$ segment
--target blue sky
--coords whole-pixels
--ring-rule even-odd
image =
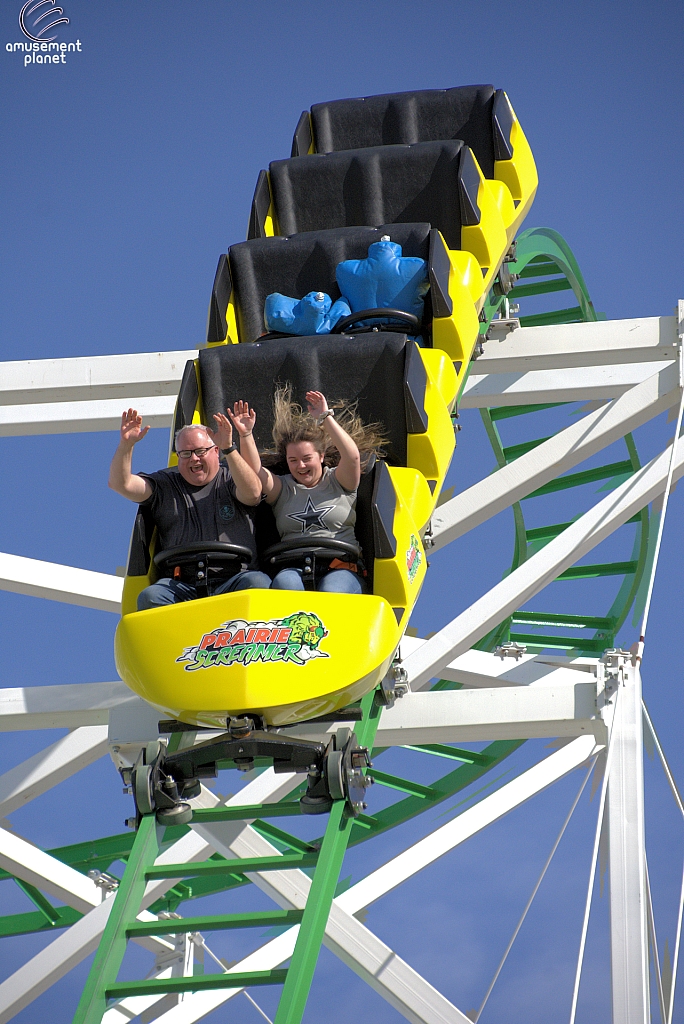
[[[317,101],[373,93],[489,82],[507,90],[532,146],[541,179],[538,196],[525,225],[555,227],[575,251],[596,307],[612,318],[670,314],[681,294],[682,4],[578,2],[572,4],[383,0],[344,3],[210,0],[101,4],[62,0],[69,22],[59,39],[81,41],[81,52],[68,54],[66,65],[24,67],[21,53],[6,53],[4,43],[18,41],[20,0],[4,0],[0,12],[2,104],[2,245],[0,360],[192,348],[202,342],[217,255],[244,236],[258,169],[289,154],[291,135],[301,111]],[[464,1010],[477,1005],[580,780],[577,773],[372,908],[367,922]],[[106,489],[106,470],[117,437],[105,433],[0,440],[5,484],[0,491],[1,550],[111,573],[124,562],[132,518],[130,505]],[[482,1021],[563,1021],[567,1017],[596,803],[583,802]],[[4,686],[113,680],[113,615],[0,593]],[[646,698],[680,778],[681,672],[678,660],[682,606],[681,493],[671,503],[650,625],[644,676]],[[11,817],[16,829],[40,845],[51,846],[119,831],[129,809],[112,766],[105,760]],[[422,632],[438,628],[494,584],[510,563],[513,524],[507,512],[435,558],[414,622]],[[656,769],[647,766],[654,888],[670,944],[683,835]],[[326,1020],[355,1018],[389,1024],[401,1018],[324,952],[307,1019],[314,1022],[333,999]],[[606,901],[602,901],[590,936],[589,967],[578,1020],[592,1024],[606,1019],[608,990],[599,977],[606,960]],[[460,490],[494,465],[477,413],[464,414],[450,481]],[[21,1024],[70,1021],[85,965],[17,1017]],[[556,584],[545,608],[606,611],[612,589]],[[422,820],[349,858],[355,879],[428,829]],[[3,734],[0,765],[5,771],[59,734]],[[662,448],[673,432],[662,417],[640,431],[636,440],[645,459]],[[138,468],[153,469],[164,463],[167,437],[155,429],[136,454]],[[1,950],[7,974],[46,941],[28,936]],[[258,1021],[246,1001],[214,1015],[216,1020]],[[520,769],[543,755],[543,745],[527,744],[515,758]],[[7,913],[24,908],[3,886]],[[430,765],[414,767],[416,779],[435,771]],[[629,625],[622,638],[629,645],[637,632]],[[552,429],[569,422],[561,409]]]

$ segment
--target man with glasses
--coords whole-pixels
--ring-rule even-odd
[[[151,473],[132,474],[132,449],[148,433],[149,426],[142,427],[142,417],[132,408],[122,414],[120,441],[110,467],[109,487],[130,500],[150,509],[158,534],[158,551],[183,548],[196,542],[220,542],[244,546],[251,552],[251,559],[207,566],[203,592],[198,594],[196,569],[180,566],[173,570],[174,577],[165,577],[141,591],[137,609],[142,610],[211,595],[250,588],[270,588],[270,578],[258,570],[252,510],[261,501],[261,484],[259,478],[243,459],[234,443],[231,419],[221,414],[215,416],[216,432],[200,424],[182,427],[174,438],[179,465]],[[237,403],[234,415],[230,414],[239,434],[248,436],[255,416],[246,403]]]

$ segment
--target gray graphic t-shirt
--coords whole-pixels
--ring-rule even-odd
[[[356,516],[355,510],[357,490],[347,491],[339,483],[333,470],[326,466],[318,484],[310,488],[298,483],[289,474],[281,477],[282,489],[273,507],[277,528],[282,540],[286,540],[308,536],[338,540],[359,547],[354,531]]]

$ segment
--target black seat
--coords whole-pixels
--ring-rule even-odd
[[[272,400],[275,387],[279,382],[292,384],[294,399],[305,406],[305,393],[311,389],[323,392],[331,404],[338,400],[357,404],[358,413],[365,422],[381,422],[388,438],[387,459],[391,464],[406,465],[408,432],[423,433],[427,428],[424,401],[426,383],[425,370],[416,345],[401,334],[375,333],[351,337],[347,335],[284,338],[248,345],[226,345],[199,350],[199,376],[205,422],[211,424],[214,413],[223,412],[237,400],[248,400],[258,413],[254,439],[261,450],[270,447],[273,416]],[[195,408],[191,397],[186,403],[182,384],[177,410]],[[187,387],[197,389],[191,374],[186,374]],[[185,424],[177,419],[175,430]]]
[[[492,85],[477,85],[446,89],[424,90],[331,101],[314,105],[302,114],[293,140],[292,157],[307,155],[313,142],[314,152],[322,154],[360,148],[453,139],[460,139],[472,149],[485,176],[491,179],[494,175],[494,160],[510,158],[511,153],[506,151],[508,119],[506,97],[502,90],[495,91]]]
[[[232,289],[240,341],[254,341],[264,334],[264,303],[269,293],[278,292],[299,299],[312,291],[325,291],[334,301],[341,296],[335,277],[336,265],[345,260],[366,258],[370,245],[386,234],[402,246],[404,256],[419,257],[428,261],[430,256],[430,224],[385,225],[378,228],[354,227],[253,240],[236,244],[229,249],[227,262],[219,263],[212,301],[217,310],[216,325],[223,333],[208,335],[208,342],[223,341],[226,332],[225,307],[221,301],[222,295],[225,302]],[[226,285],[220,278],[227,273],[229,277]]]
[[[278,382],[292,384],[294,399],[303,404],[306,390],[321,390],[331,403],[338,399],[357,403],[358,413],[365,422],[380,422],[388,439],[386,458],[388,464],[406,465],[408,433],[425,433],[428,424],[424,401],[427,379],[416,343],[398,334],[377,333],[351,337],[346,335],[279,339],[248,345],[227,345],[199,350],[199,378],[205,422],[211,423],[213,414],[223,410],[239,399],[249,400],[258,413],[254,437],[260,450],[271,444],[273,390]],[[357,500],[357,537],[362,549],[371,588],[373,559],[394,557],[392,526],[396,496],[385,462],[376,461],[362,477]],[[197,397],[197,378],[190,360],[179,395],[175,429],[179,429],[187,412],[190,422]],[[257,543],[261,552],[278,540],[271,511],[266,505],[257,512]],[[288,472],[284,465],[275,472]]]
[[[404,145],[383,146],[292,158],[270,163],[270,178],[262,171],[257,182],[250,221],[249,238],[266,237],[265,220],[271,202],[278,234],[285,235],[352,226],[428,222],[441,231],[450,250],[461,248],[461,226],[479,224],[478,194],[481,177],[470,149],[457,139]]]

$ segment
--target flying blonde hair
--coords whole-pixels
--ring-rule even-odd
[[[323,456],[326,465],[335,466],[339,461],[339,453],[332,440],[324,430],[300,405],[292,400],[292,384],[279,385],[273,397],[273,446],[260,454],[271,464],[286,461],[288,445],[303,442],[310,442],[316,451]],[[356,402],[352,405],[339,401],[329,406],[335,410],[335,420],[354,441],[360,453],[362,466],[366,465],[372,455],[383,456],[387,438],[380,422],[365,424],[358,415]]]

